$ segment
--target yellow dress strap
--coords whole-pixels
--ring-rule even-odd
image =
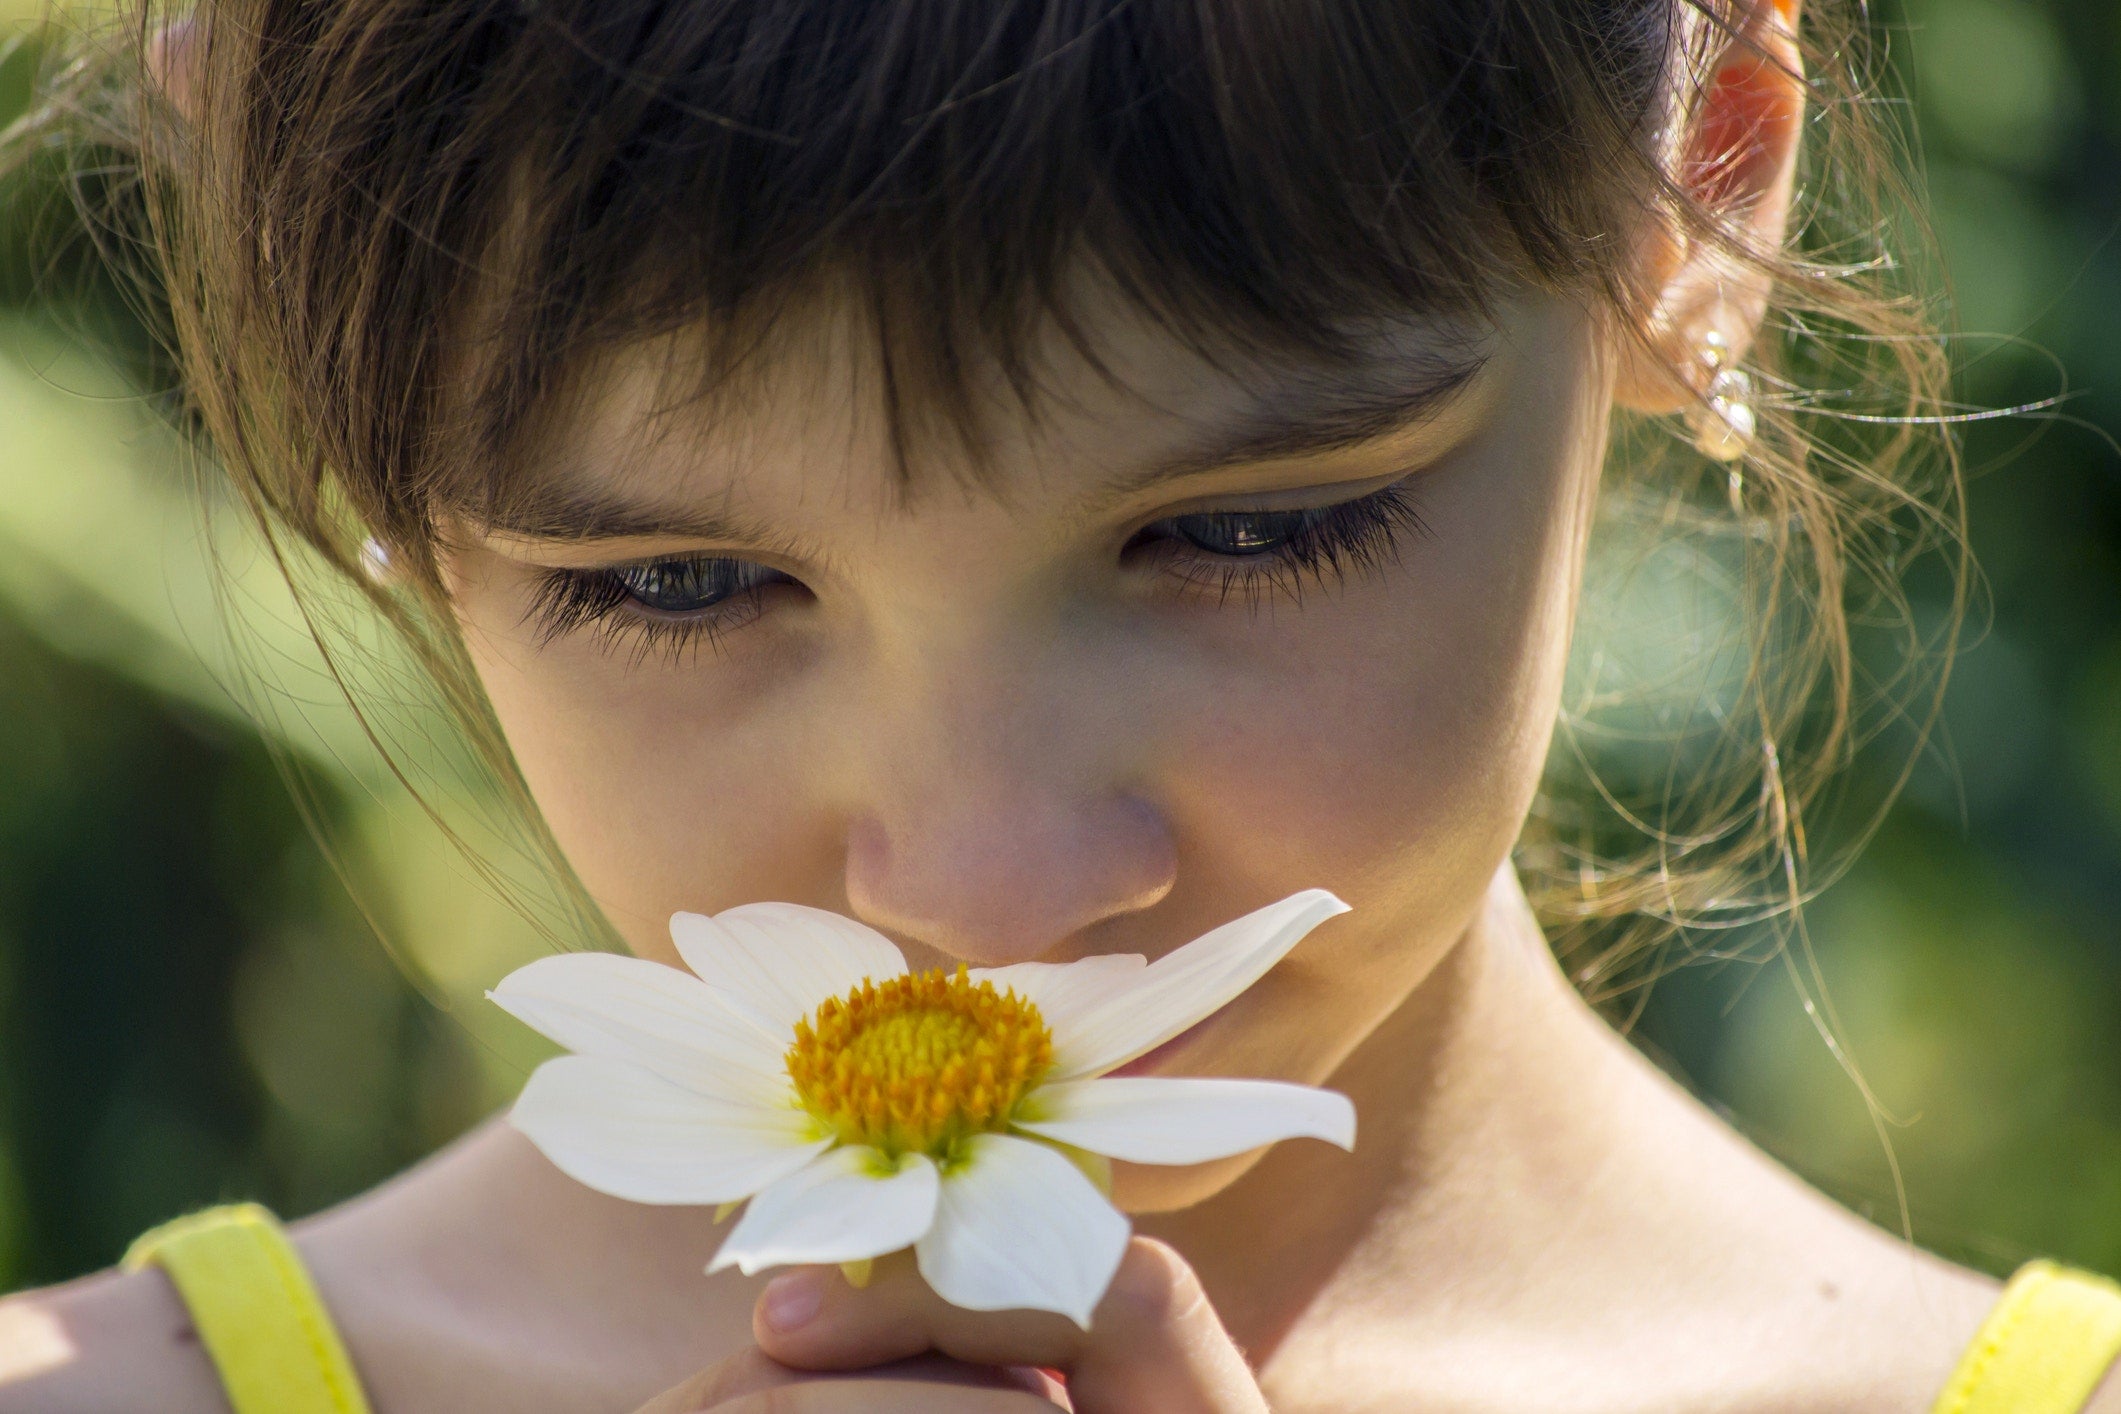
[[[204,1345],[215,1364],[235,1414],[370,1414],[370,1407],[338,1333],[299,1256],[272,1214],[255,1203],[210,1208],[163,1224],[135,1240],[121,1263],[129,1271],[155,1263],[166,1271],[189,1310]]]
[[[2005,1288],[1934,1407],[1933,1414],[2079,1414],[2121,1352],[2121,1288],[2109,1280],[2037,1260],[2021,1268]]]

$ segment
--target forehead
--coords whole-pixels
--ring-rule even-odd
[[[700,340],[680,334],[626,346],[584,369],[575,394],[511,463],[507,486],[486,518],[496,529],[557,537],[636,533],[623,522],[629,500],[700,505],[786,497],[905,509],[937,495],[988,496],[1003,501],[1043,494],[1135,489],[1222,466],[1287,461],[1374,443],[1410,428],[1466,415],[1506,373],[1523,304],[1503,305],[1493,318],[1409,316],[1348,332],[1344,352],[1248,351],[1189,339],[1154,317],[1108,300],[1088,318],[1041,327],[1018,374],[989,358],[965,368],[963,410],[928,402],[894,382],[874,331],[842,306],[783,321],[740,365],[703,378]]]

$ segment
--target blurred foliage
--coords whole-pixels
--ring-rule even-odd
[[[2106,0],[1903,0],[1884,14],[1923,141],[1931,212],[1952,288],[1963,401],[1982,410],[2021,407],[2062,395],[2059,407],[1965,426],[1971,528],[1983,589],[1946,694],[1944,718],[1899,804],[1849,875],[1811,907],[1787,954],[1687,966],[1660,981],[1635,1034],[1777,1156],[1890,1229],[1903,1219],[1887,1154],[1898,1159],[1917,1240],[1998,1273],[2038,1252],[2121,1273],[2121,663],[2121,459],[2109,434],[2121,424],[2121,51],[2121,10]],[[1942,590],[1916,575],[1917,613],[1943,619]],[[1830,1030],[1876,1101],[1873,1108],[1821,1037]],[[1890,734],[1868,762],[1874,773],[1894,764]]]
[[[104,1260],[139,1228],[208,1198],[265,1191],[295,1211],[325,1203],[416,1158],[470,1120],[462,1041],[405,987],[312,843],[280,773],[255,736],[115,673],[71,659],[0,618],[0,934],[0,1106],[6,1138],[0,1257],[11,1280],[51,1280]]]
[[[305,643],[291,603],[231,505],[201,485],[137,392],[143,361],[118,340],[118,372],[75,335],[123,327],[92,272],[25,268],[20,192],[0,216],[0,1288],[58,1279],[111,1261],[136,1231],[187,1206],[242,1194],[300,1214],[372,1185],[502,1103],[540,1051],[478,998],[482,988],[549,941],[502,903],[391,779]],[[1906,796],[1850,875],[1810,909],[1803,938],[1729,938],[1652,989],[1635,1036],[1780,1158],[1888,1227],[1901,1219],[1888,1154],[1898,1158],[1918,1239],[1999,1272],[2036,1250],[2121,1272],[2121,677],[2121,458],[2102,429],[2121,429],[2121,83],[2121,11],[2108,0],[1905,0],[1883,14],[1927,150],[1927,186],[1953,286],[1966,402],[2003,409],[2069,394],[2059,408],[1967,425],[1972,527],[1987,586],[1973,636]],[[1577,683],[1652,685],[1666,706],[1618,692],[1596,765],[1614,778],[1671,767],[1671,743],[1703,742],[1731,685],[1729,657],[1706,651],[1734,612],[1704,547],[1673,541],[1619,573],[1595,565]],[[0,62],[0,122],[26,100],[26,63]],[[1917,577],[1918,612],[1942,618],[1942,589]],[[0,34],[42,3],[0,0]],[[1876,1102],[1871,1106],[1821,1034],[1830,1032]],[[477,801],[446,823],[479,837]],[[413,703],[402,734],[432,733]],[[1891,738],[1860,769],[1890,768]]]

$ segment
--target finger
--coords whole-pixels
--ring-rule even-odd
[[[881,1265],[868,1289],[856,1291],[829,1268],[801,1268],[770,1282],[755,1311],[754,1333],[765,1353],[790,1366],[820,1370],[861,1368],[931,1349],[974,1364],[1043,1366],[1064,1371],[1076,1414],[1131,1414],[1150,1409],[1169,1414],[1260,1414],[1266,1407],[1250,1369],[1222,1326],[1192,1269],[1166,1244],[1135,1236],[1086,1333],[1064,1317],[1040,1311],[974,1312],[950,1306],[933,1293],[903,1257]]]
[[[733,1402],[715,1405],[696,1414],[1054,1414],[1060,1406],[1021,1392],[1003,1392],[861,1377],[836,1379],[812,1377],[805,1383],[743,1397]]]
[[[857,1377],[793,1370],[754,1348],[749,1348],[702,1371],[636,1410],[634,1414],[731,1414],[748,1408],[833,1411],[837,1414],[878,1414],[887,1410],[977,1410],[987,1414],[1053,1414],[1056,1403],[1033,1395],[1048,1388],[1035,1374],[973,1365],[933,1353],[864,1371]]]
[[[778,1389],[805,1376],[778,1363],[754,1347],[720,1361],[667,1390],[636,1410],[634,1414],[689,1414],[757,1392]]]

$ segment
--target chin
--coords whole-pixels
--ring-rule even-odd
[[[1214,1197],[1241,1178],[1267,1151],[1263,1148],[1225,1159],[1185,1166],[1140,1165],[1115,1160],[1112,1164],[1112,1202],[1125,1213],[1141,1214],[1168,1212],[1190,1207]]]

